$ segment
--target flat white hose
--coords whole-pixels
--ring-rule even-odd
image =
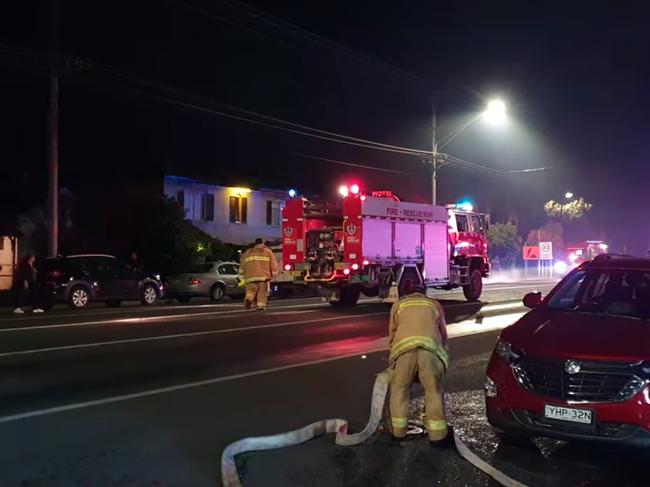
[[[389,383],[390,371],[385,371],[377,375],[373,389],[369,421],[361,432],[353,434],[347,434],[348,421],[343,419],[329,419],[318,421],[302,428],[288,432],[268,436],[244,438],[229,445],[223,451],[221,461],[221,473],[223,487],[242,487],[235,460],[236,455],[248,452],[282,448],[297,445],[327,433],[336,433],[335,441],[336,445],[349,446],[357,445],[369,439],[377,429],[381,420]],[[462,443],[458,436],[454,435],[455,445],[460,456],[504,486],[509,487],[526,487],[525,485],[509,477],[482,460]]]

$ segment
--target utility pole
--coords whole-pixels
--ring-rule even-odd
[[[59,180],[58,128],[59,122],[59,82],[57,61],[58,45],[58,0],[51,0],[50,5],[51,10],[50,14],[51,18],[50,35],[49,88],[48,119],[48,171],[49,175],[48,192],[48,214],[49,218],[48,247],[48,256],[56,256],[58,252],[58,221],[59,211],[58,206]]]
[[[438,147],[437,136],[437,112],[436,101],[434,98],[432,105],[432,204],[435,205],[437,204],[437,180],[438,162],[437,160],[438,154],[437,145]]]

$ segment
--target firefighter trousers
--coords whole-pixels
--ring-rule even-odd
[[[398,438],[406,435],[408,424],[408,418],[410,395],[410,385],[417,376],[425,391],[425,425],[430,441],[439,441],[445,439],[447,435],[447,426],[444,409],[442,381],[444,366],[437,356],[432,352],[420,348],[406,351],[395,360],[390,386],[390,396],[389,403],[393,435]]]
[[[268,288],[269,286],[267,281],[258,281],[256,282],[250,282],[246,284],[246,291],[245,298],[247,307],[248,306],[255,302],[257,303],[257,308],[262,309],[266,308],[267,303],[268,299]]]

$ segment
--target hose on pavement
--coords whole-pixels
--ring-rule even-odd
[[[327,433],[336,433],[335,441],[336,445],[349,446],[361,444],[370,438],[377,429],[382,418],[390,377],[389,370],[378,374],[373,387],[370,416],[367,424],[361,432],[353,434],[347,434],[348,421],[343,419],[331,419],[321,420],[296,430],[269,436],[244,438],[229,445],[223,451],[221,461],[221,473],[223,487],[242,487],[235,459],[237,455],[248,452],[283,448],[297,445]],[[461,457],[505,487],[526,487],[525,485],[509,477],[502,472],[485,462],[469,449],[458,437],[454,435],[455,446]]]

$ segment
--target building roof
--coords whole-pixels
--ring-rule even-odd
[[[232,187],[244,186],[251,189],[253,191],[282,194],[283,196],[288,194],[288,190],[282,189],[262,187],[255,187],[254,185],[232,184],[226,184],[222,182],[218,182],[211,180],[200,180],[182,176],[170,175],[164,175],[165,180],[169,180],[184,184],[200,184],[216,186],[227,188]]]

